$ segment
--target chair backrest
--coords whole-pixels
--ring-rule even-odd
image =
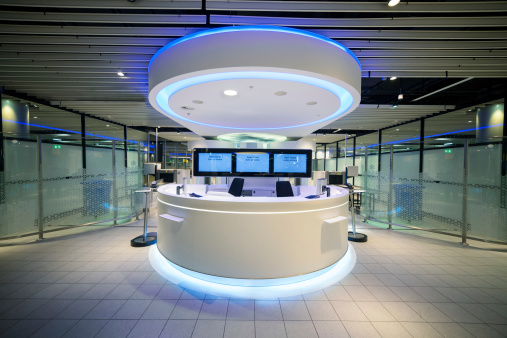
[[[240,197],[242,193],[244,183],[244,179],[242,178],[234,178],[231,184],[228,192],[232,195],[238,197]]]
[[[277,181],[276,184],[276,191],[277,197],[292,197],[294,196],[293,191],[291,185],[289,181]]]

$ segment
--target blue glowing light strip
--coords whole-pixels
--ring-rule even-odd
[[[159,274],[173,283],[185,288],[212,295],[234,298],[259,299],[268,299],[294,296],[320,290],[337,282],[343,278],[351,272],[356,262],[356,254],[352,246],[349,244],[348,249],[344,256],[328,270],[310,279],[306,279],[302,276],[303,280],[297,281],[297,276],[292,283],[280,285],[273,285],[273,281],[268,279],[252,280],[254,279],[235,279],[233,285],[226,284],[233,279],[206,275],[210,277],[205,280],[187,274],[178,269],[161,254],[157,245],[151,247],[149,253],[150,262],[153,267]]]
[[[13,123],[18,124],[30,126],[47,129],[66,132],[69,133],[81,135],[81,132],[52,127],[23,122],[18,121],[6,120],[4,118],[3,122]],[[103,136],[90,133],[85,133],[85,135],[89,136],[98,137],[111,140],[124,141],[126,140],[122,139]],[[140,143],[137,141],[131,140],[127,140],[127,142],[134,143]],[[141,146],[146,146],[146,143],[141,142]],[[155,148],[155,146],[153,145],[149,145],[149,148]]]
[[[454,134],[484,129],[495,127],[503,126],[503,124],[496,124],[498,125],[493,125],[480,127],[461,130],[432,135],[426,136],[424,136],[424,139],[429,138]],[[419,136],[414,138],[394,141],[383,143],[380,145],[385,145],[402,143],[411,141],[420,140]],[[360,147],[356,147],[356,149],[360,149],[368,147],[376,147],[379,145],[377,144],[373,144],[371,145]],[[354,150],[354,148],[353,148],[349,148],[345,151]]]
[[[195,124],[211,127],[219,128],[243,130],[276,130],[294,128],[307,126],[327,121],[336,118],[350,109],[353,103],[353,97],[346,89],[336,84],[320,79],[308,76],[279,72],[257,71],[242,71],[238,72],[229,72],[208,74],[185,79],[171,84],[159,91],[156,96],[157,105],[168,115],[175,118]],[[180,115],[173,111],[169,106],[169,99],[177,92],[188,87],[196,85],[216,81],[229,80],[231,79],[265,79],[280,80],[303,83],[317,87],[328,91],[340,99],[340,105],[337,111],[325,118],[305,124],[281,127],[256,128],[240,127],[232,127],[209,124],[195,121]]]
[[[178,44],[192,39],[215,34],[227,33],[239,31],[267,31],[294,34],[314,38],[330,44],[346,52],[355,59],[360,68],[361,66],[359,60],[348,48],[333,40],[322,35],[307,31],[285,27],[261,26],[238,26],[236,27],[225,27],[201,31],[194,33],[192,33],[173,41],[161,48],[152,58],[149,64],[149,68],[154,60],[162,53],[168,49]]]

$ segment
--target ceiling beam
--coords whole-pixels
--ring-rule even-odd
[[[161,9],[176,10],[201,9],[202,5],[202,0],[173,0],[169,1],[161,0],[145,0],[133,2],[122,0],[110,0],[106,1],[100,0],[74,0],[70,1],[66,0],[46,0],[42,2],[39,0],[2,0],[0,6],[29,7],[54,8],[70,8],[95,9],[99,8],[104,9]]]

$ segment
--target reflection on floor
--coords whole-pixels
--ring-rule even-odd
[[[390,231],[359,224],[360,231],[369,235],[368,243],[353,243],[358,256],[358,262],[353,272],[340,283],[319,291],[289,298],[266,300],[253,300],[219,298],[183,289],[164,280],[153,270],[148,260],[148,248],[131,248],[129,240],[142,233],[142,219],[130,225],[53,238],[38,242],[0,247],[0,337],[137,337],[333,337],[507,337],[507,247],[474,242],[468,247],[461,247],[457,238],[429,234],[417,235],[417,231]]]

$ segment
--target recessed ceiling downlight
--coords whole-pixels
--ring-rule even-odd
[[[192,102],[195,104],[202,104],[205,103],[201,100],[193,100]]]
[[[274,93],[276,94],[274,95],[279,96],[284,96],[288,93],[284,91],[278,91]]]
[[[190,106],[182,106],[181,109],[186,110],[195,110],[195,108]]]
[[[318,103],[314,101],[309,101],[311,102],[307,102],[306,105],[315,105]]]
[[[284,142],[287,138],[286,136],[274,134],[264,133],[230,133],[228,134],[219,135],[217,138],[222,141],[232,142],[236,143],[241,142],[260,142],[264,143],[275,142]]]
[[[225,95],[230,96],[235,96],[239,93],[235,90],[225,90],[224,93]]]

